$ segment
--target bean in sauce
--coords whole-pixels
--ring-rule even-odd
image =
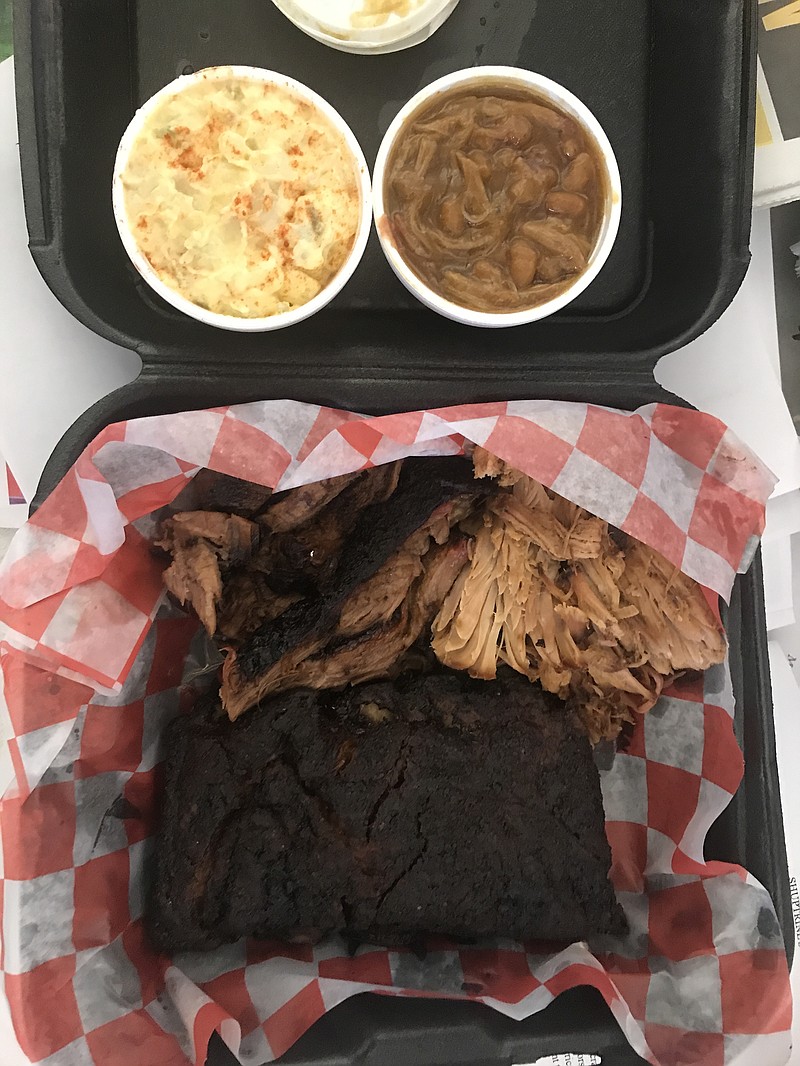
[[[400,133],[388,161],[384,190],[389,225],[400,253],[412,269],[433,291],[458,305],[482,312],[513,312],[537,306],[566,290],[586,267],[601,226],[606,197],[604,163],[593,140],[577,121],[526,92],[473,86],[443,94],[415,114]]]

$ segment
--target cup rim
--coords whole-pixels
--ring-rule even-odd
[[[380,49],[390,47],[418,34],[431,24],[452,2],[454,8],[460,0],[420,0],[418,7],[389,27],[351,28],[346,39],[339,38],[338,27],[317,19],[306,11],[299,0],[272,0],[273,4],[295,25],[314,39],[342,50],[359,49],[380,54]]]
[[[389,126],[381,142],[373,171],[372,196],[373,212],[380,244],[392,270],[409,291],[426,306],[444,316],[460,323],[487,328],[501,328],[527,324],[543,319],[568,305],[593,282],[607,260],[618,234],[622,207],[621,177],[615,153],[602,125],[584,102],[563,85],[536,72],[510,66],[488,65],[463,69],[439,78],[419,91],[402,107]],[[585,271],[576,277],[570,286],[552,299],[530,308],[512,312],[481,312],[464,307],[438,294],[419,278],[403,257],[393,240],[384,205],[384,189],[386,166],[398,134],[412,115],[436,95],[473,82],[494,81],[517,83],[524,88],[532,89],[578,120],[593,138],[606,166],[608,181],[608,204],[600,231]]]
[[[120,140],[115,159],[112,183],[112,203],[115,220],[122,243],[134,267],[152,289],[169,304],[188,316],[208,325],[239,332],[264,332],[288,327],[304,320],[323,308],[340,292],[351,277],[363,256],[370,234],[372,222],[370,173],[361,146],[346,121],[330,103],[306,85],[287,75],[264,68],[241,65],[219,65],[180,75],[154,94],[137,109]],[[177,95],[196,82],[203,80],[226,80],[232,77],[280,86],[316,107],[333,125],[342,136],[352,155],[360,194],[360,219],[350,253],[337,273],[320,292],[305,304],[271,316],[245,318],[211,311],[201,307],[165,283],[154,270],[144,255],[128,222],[122,177],[135,142],[153,111],[166,97]]]

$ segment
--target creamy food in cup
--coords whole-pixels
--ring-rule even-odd
[[[402,281],[422,300],[445,315],[478,325],[511,325],[539,318],[574,298],[597,274],[617,234],[621,195],[618,168],[605,134],[583,104],[562,88],[537,75],[511,68],[486,68],[449,75],[422,92],[403,109],[384,139],[376,164],[374,205],[379,235],[388,259]]]
[[[314,39],[335,49],[360,54],[383,54],[412,47],[426,40],[442,25],[455,9],[459,0],[273,0],[277,8],[298,27]]]
[[[369,226],[369,181],[362,153],[349,130],[333,109],[309,90],[284,76],[246,68],[212,68],[167,86],[137,114],[120,147],[114,189],[117,220],[125,245],[151,285],[156,279],[160,293],[185,311],[254,324],[301,312],[316,300],[328,301],[347,264],[361,257]]]

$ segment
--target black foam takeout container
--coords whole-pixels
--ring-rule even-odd
[[[285,395],[359,410],[406,409],[496,398],[557,396],[629,406],[650,386],[655,359],[702,332],[720,314],[737,290],[747,265],[753,151],[755,0],[463,0],[436,35],[413,49],[382,56],[349,55],[315,42],[290,23],[268,0],[36,0],[18,0],[15,13],[15,49],[20,139],[26,207],[33,257],[60,301],[92,329],[142,355],[142,376],[125,395],[143,411]],[[401,106],[421,87],[447,72],[476,64],[516,64],[552,77],[583,98],[605,128],[619,160],[623,191],[622,223],[615,247],[599,278],[565,310],[543,321],[498,333],[457,325],[424,309],[392,275],[374,234],[359,269],[340,295],[324,311],[289,329],[260,334],[229,333],[191,320],[162,302],[132,268],[118,237],[111,208],[111,180],[116,146],[136,107],[182,71],[226,62],[272,67],[294,76],[325,96],[351,124],[371,167],[382,135]]]
[[[336,52],[307,38],[265,0],[16,0],[15,61],[23,183],[32,254],[46,281],[68,310],[97,332],[140,353],[141,377],[95,405],[67,432],[45,470],[34,506],[49,493],[86,443],[104,426],[119,419],[267,398],[291,398],[372,413],[514,397],[586,400],[627,409],[670,398],[652,378],[655,361],[706,329],[730,302],[747,268],[753,153],[756,0],[464,0],[431,40],[409,51],[373,58]],[[389,271],[374,234],[357,274],[329,307],[298,327],[266,334],[229,334],[188,319],[162,302],[136,274],[118,239],[111,209],[111,174],[118,141],[137,105],[180,73],[223,62],[276,68],[306,83],[331,101],[354,129],[370,164],[393,115],[417,89],[449,71],[476,64],[505,63],[537,70],[577,92],[601,120],[617,153],[623,180],[623,217],[617,244],[599,279],[568,308],[548,320],[508,331],[476,330],[444,320],[416,303]],[[542,1013],[520,1024],[475,1004],[358,996],[325,1016],[280,1060],[298,1066],[383,1066],[520,1063],[563,1051],[600,1054],[605,1063],[639,1062],[594,989],[567,992]],[[791,956],[792,924],[774,745],[761,569],[759,561],[737,581],[727,620],[736,697],[736,729],[747,760],[743,785],[708,837],[706,856],[743,864],[772,892]],[[230,1058],[218,1042],[209,1059],[216,1066]]]

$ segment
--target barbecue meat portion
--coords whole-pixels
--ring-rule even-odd
[[[624,930],[625,922],[608,879],[611,857],[606,839],[599,780],[588,742],[558,699],[506,668],[492,682],[441,669],[431,674],[403,674],[393,682],[363,684],[336,692],[296,690],[265,701],[260,712],[231,723],[216,706],[176,719],[167,730],[166,784],[157,847],[155,884],[148,906],[149,931],[163,951],[209,949],[244,936],[309,941],[335,931],[373,942],[404,945],[433,933],[458,938],[501,936],[568,941]]]
[[[224,707],[232,720],[269,694],[294,687],[329,687],[387,676],[403,654],[430,626],[437,609],[468,561],[468,544],[461,534],[451,532],[486,495],[486,490],[473,477],[469,461],[447,458],[405,461],[394,493],[385,502],[364,507],[343,547],[335,572],[318,595],[306,596],[264,622],[241,646],[230,650],[224,664],[221,694]]]
[[[475,539],[468,566],[448,594],[433,624],[433,649],[443,665],[489,679],[503,662],[564,699],[574,699],[592,742],[617,737],[621,727],[652,707],[672,678],[687,670],[703,670],[725,658],[726,640],[700,586],[652,548],[611,528],[609,524],[477,447],[474,454],[476,475],[495,478],[502,491],[489,499],[474,529]]]
[[[241,674],[249,680],[263,672],[306,639],[332,632],[337,624],[346,600],[362,585],[371,579],[411,536],[425,526],[441,542],[452,524],[447,518],[457,497],[475,500],[487,493],[473,477],[471,463],[464,458],[407,459],[403,464],[397,487],[386,501],[369,505],[363,509],[345,542],[336,569],[322,594],[316,597],[308,597],[291,608],[277,622],[263,625],[240,650],[238,660]],[[464,512],[460,507],[457,511],[458,518],[463,517]]]
[[[332,687],[390,675],[405,653],[429,627],[445,595],[468,562],[468,541],[454,529],[487,496],[487,488],[475,480],[469,460],[447,457],[405,460],[268,496],[261,492],[248,499],[239,486],[213,480],[202,491],[260,506],[250,517],[218,511],[180,512],[164,522],[159,543],[172,557],[163,579],[182,604],[191,604],[208,631],[227,652],[222,678],[222,700],[232,719],[268,695],[290,687]]]
[[[343,608],[340,620],[331,636],[327,631],[302,641],[263,673],[249,679],[240,672],[237,652],[231,650],[223,663],[222,700],[229,717],[234,719],[271,693],[300,687],[327,689],[389,676],[404,654],[425,633],[429,633],[432,620],[442,601],[468,561],[468,541],[458,535],[440,547],[435,547],[423,555],[402,549],[368,582],[361,586]]]
[[[217,627],[217,609],[223,594],[223,574],[230,568],[244,563],[253,557],[260,543],[260,533],[258,525],[238,515],[208,511],[181,512],[163,524],[161,537],[157,544],[171,554],[172,562],[163,575],[164,584],[182,605],[191,604],[206,629],[213,635]]]
[[[213,504],[224,502],[238,506],[249,514],[227,513],[217,508],[178,513],[163,523],[158,545],[169,553],[172,561],[164,574],[165,585],[182,604],[192,605],[209,634],[232,646],[239,643],[265,623],[273,620],[304,595],[317,595],[334,571],[344,542],[364,508],[387,499],[396,488],[400,470],[399,462],[355,474],[350,474],[273,495],[270,490],[255,486],[247,493],[247,483],[222,475],[206,476],[191,498]]]

